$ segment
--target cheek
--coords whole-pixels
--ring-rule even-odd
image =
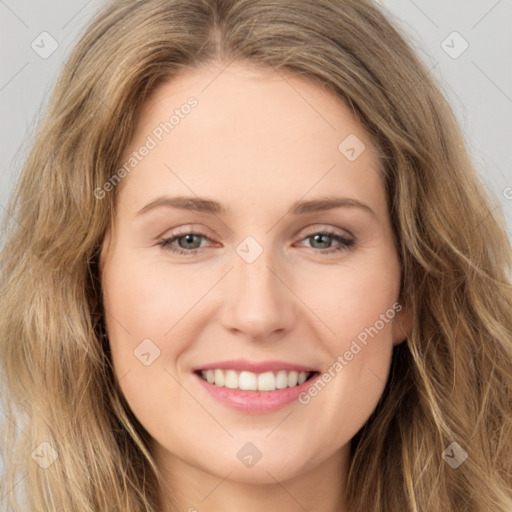
[[[389,250],[336,269],[328,277],[316,282],[326,283],[323,287],[309,288],[313,291],[309,296],[317,314],[333,332],[320,338],[322,349],[330,355],[325,360],[322,381],[304,397],[304,403],[315,409],[315,413],[326,418],[325,425],[343,425],[335,434],[344,439],[348,432],[355,433],[365,422],[379,401],[387,381],[393,348],[392,327],[396,317],[400,280],[400,266],[395,253]]]
[[[304,295],[308,297],[308,303],[330,329],[331,333],[323,338],[329,353],[338,355],[348,349],[347,344],[359,337],[364,342],[365,334],[369,337],[368,330],[370,329],[374,336],[391,340],[391,327],[395,312],[393,308],[398,299],[400,284],[401,270],[395,251],[389,250],[371,251],[340,266],[317,272],[305,282]],[[376,324],[378,334],[373,330]]]
[[[104,272],[103,287],[111,342],[120,359],[123,351],[130,352],[144,339],[151,339],[161,350],[161,356],[166,357],[172,351],[176,352],[180,350],[180,338],[172,336],[172,332],[177,328],[195,306],[210,285],[197,277],[192,271],[169,267],[165,261],[147,261],[143,258],[117,258],[117,264]],[[201,310],[197,308],[194,313]]]
[[[219,277],[211,269],[198,272],[193,269],[193,265],[172,266],[163,258],[146,257],[120,250],[115,255],[115,264],[105,268],[103,283],[109,339],[114,369],[122,391],[135,414],[147,430],[170,439],[180,439],[179,433],[175,431],[179,422],[169,423],[168,403],[173,403],[173,409],[194,412],[199,422],[204,413],[185,390],[183,377],[189,375],[181,371],[182,356],[198,338],[208,317],[204,308],[208,303],[203,297],[215,284]]]
[[[190,341],[190,335],[184,333],[188,312],[204,291],[204,287],[179,276],[179,272],[162,272],[162,266],[142,259],[116,257],[116,264],[105,269],[102,282],[107,313],[107,326],[114,369],[122,391],[136,417],[150,433],[158,433],[164,438],[180,438],[169,424],[169,411],[166,405],[171,403],[176,410],[188,410],[195,405],[179,383],[181,378],[176,368],[176,362]]]

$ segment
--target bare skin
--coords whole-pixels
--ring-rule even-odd
[[[188,71],[158,87],[145,106],[125,158],[153,138],[157,143],[117,187],[115,231],[107,233],[102,250],[101,267],[108,331],[116,374],[130,407],[154,440],[152,450],[180,511],[222,512],[271,510],[331,512],[345,510],[345,490],[351,439],[365,423],[381,397],[388,376],[393,346],[406,339],[411,317],[404,307],[390,318],[389,311],[398,304],[401,270],[394,244],[380,163],[374,146],[348,108],[325,89],[296,77],[233,63],[226,69],[212,65]],[[243,413],[211,397],[193,370],[211,362],[241,358],[252,361],[279,360],[331,372],[340,355],[346,364],[308,403],[295,402],[268,413]],[[162,205],[137,213],[157,198],[180,195],[212,199],[225,207],[225,213],[200,212]],[[349,198],[367,206],[346,206],[294,214],[289,211],[294,202],[315,200],[325,196]],[[154,130],[193,95],[198,104],[158,141]],[[251,468],[236,454],[249,442],[263,455]],[[357,353],[347,354],[364,329],[383,324]],[[347,153],[337,147],[352,133],[366,146]],[[145,339],[145,358],[154,359],[148,366],[133,354]],[[171,512],[171,500],[163,493],[163,510]],[[242,255],[257,255],[250,263]]]

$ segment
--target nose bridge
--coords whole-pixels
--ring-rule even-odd
[[[224,301],[224,308],[223,321],[226,328],[243,332],[252,338],[261,338],[269,336],[275,331],[287,331],[293,324],[295,307],[293,296],[277,276],[275,260],[270,249],[265,249],[251,237],[247,237],[237,248],[233,258],[233,269]]]

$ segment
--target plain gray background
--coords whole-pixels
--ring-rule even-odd
[[[509,234],[512,240],[512,60],[509,55],[512,44],[512,0],[381,0],[382,7],[401,27],[440,84],[449,100],[464,131],[470,153],[483,181],[490,186],[496,197],[496,206],[504,208]],[[6,203],[18,175],[31,140],[35,122],[44,110],[47,98],[65,58],[92,13],[105,2],[101,0],[0,0],[0,116],[1,120],[0,187],[0,215],[6,208]],[[6,421],[0,408],[0,421]],[[0,510],[4,510],[2,503],[0,496]],[[51,55],[52,46],[58,45]]]

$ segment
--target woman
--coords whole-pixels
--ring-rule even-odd
[[[2,254],[1,344],[7,417],[4,450],[7,472],[3,494],[15,506],[14,484],[24,476],[25,510],[156,511],[267,510],[364,511],[510,511],[512,507],[512,323],[509,240],[470,162],[451,110],[412,50],[373,4],[354,0],[274,2],[265,1],[114,1],[96,16],[65,66],[9,209],[16,219]]]

